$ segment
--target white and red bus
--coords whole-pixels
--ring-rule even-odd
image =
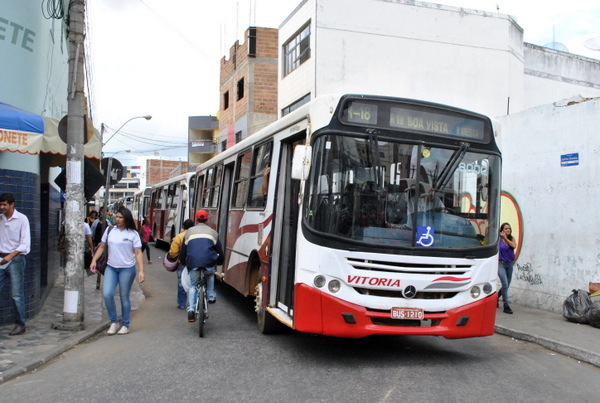
[[[136,226],[139,230],[143,222],[143,219],[147,217],[149,213],[150,207],[151,187],[146,187],[137,191],[133,194],[132,213]]]
[[[183,222],[192,216],[191,211],[193,204],[194,185],[195,177],[194,173],[185,173],[172,178],[152,186],[150,193],[150,206],[149,219],[152,230],[152,235],[157,245],[164,244],[169,245],[174,237],[181,232]]]
[[[345,337],[360,337],[376,334],[440,335],[449,339],[493,335],[497,300],[497,250],[501,170],[501,156],[495,141],[494,125],[488,117],[448,106],[406,99],[359,95],[318,97],[198,167],[195,209],[205,208],[210,214],[209,222],[218,232],[226,254],[224,265],[216,270],[219,277],[244,295],[255,295],[259,329],[265,333],[274,332],[281,323],[298,331]]]

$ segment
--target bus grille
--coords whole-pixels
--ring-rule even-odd
[[[448,275],[452,275],[456,276],[460,275],[464,275],[471,271],[472,265],[467,264],[459,265],[446,265],[424,264],[420,264],[400,262],[394,262],[370,260],[363,259],[347,258],[348,264],[358,270],[365,270],[381,272],[389,272],[409,274],[430,274],[433,276]]]
[[[402,291],[395,290],[391,290],[369,289],[365,288],[353,287],[355,291],[363,295],[367,295],[380,297],[393,298],[404,298]],[[454,297],[458,292],[428,292],[420,291],[422,292],[417,292],[413,299],[449,299]]]

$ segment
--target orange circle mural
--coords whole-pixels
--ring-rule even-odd
[[[500,218],[500,225],[506,222],[511,225],[513,238],[516,238],[517,247],[515,250],[515,261],[517,260],[521,249],[523,238],[523,220],[520,208],[515,198],[509,193],[505,191],[501,191]]]

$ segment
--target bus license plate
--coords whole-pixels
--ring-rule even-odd
[[[405,319],[424,320],[424,310],[421,308],[406,308],[392,307],[391,312],[391,318],[396,319]]]

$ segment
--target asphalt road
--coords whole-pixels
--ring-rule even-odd
[[[43,368],[0,385],[1,400],[6,402],[95,401],[177,401],[187,400],[235,402],[290,401],[340,401],[347,402],[410,401],[479,402],[491,399],[501,402],[516,401],[597,401],[600,369],[556,354],[536,345],[497,335],[478,339],[450,340],[434,337],[372,337],[355,340],[309,335],[287,330],[277,335],[264,336],[257,331],[252,302],[224,285],[217,285],[218,301],[211,308],[203,339],[199,338],[197,325],[188,323],[184,312],[176,308],[176,275],[165,271],[158,262],[164,252],[152,249],[154,264],[148,269],[146,282],[142,286],[147,297],[140,309],[133,314],[130,334],[122,336],[101,335],[67,352]]]

